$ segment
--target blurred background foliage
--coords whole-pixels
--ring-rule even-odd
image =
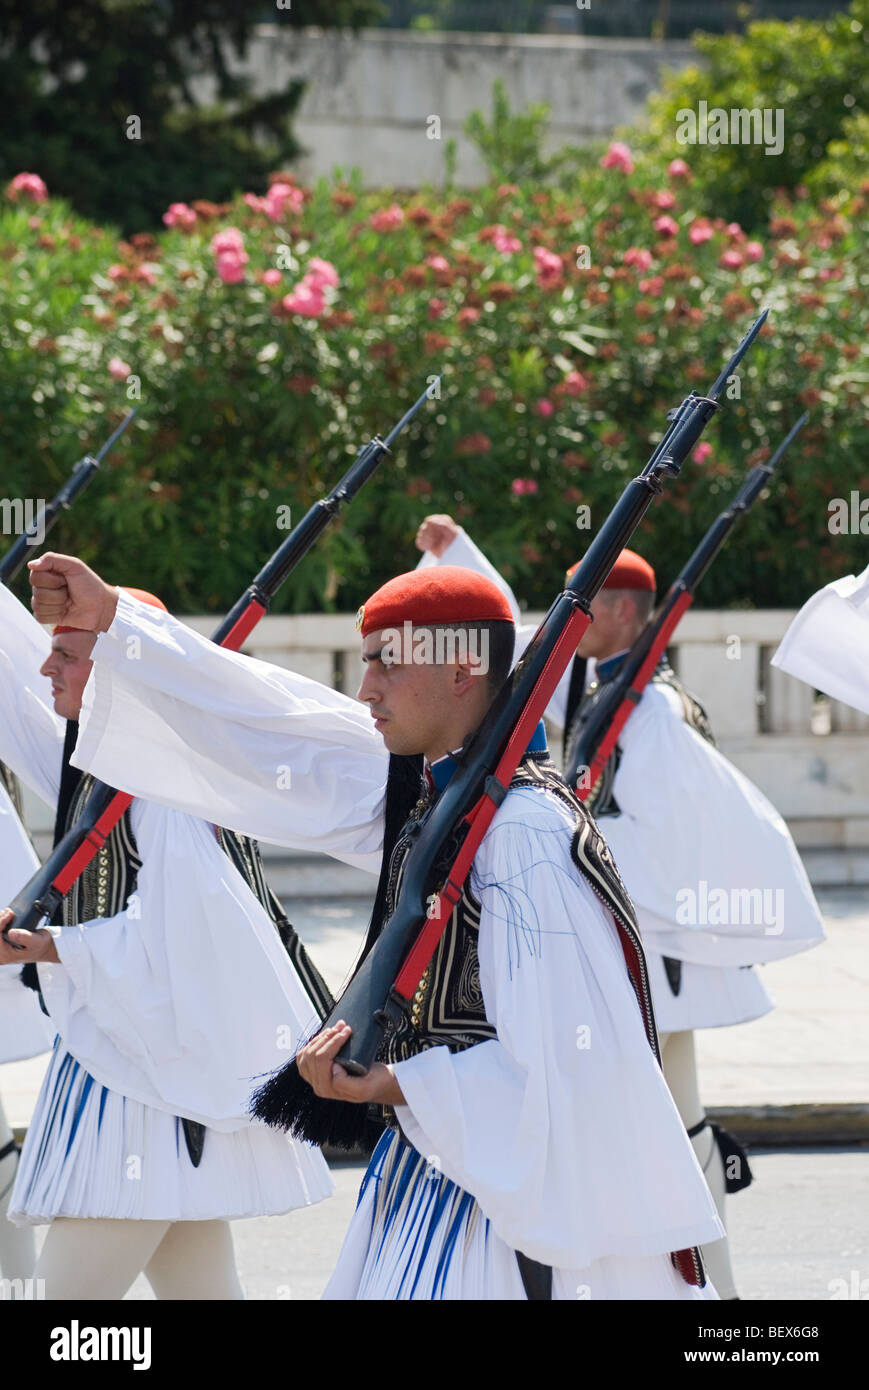
[[[813,417],[764,504],[754,509],[699,596],[706,605],[796,606],[819,584],[865,565],[865,539],[829,534],[827,503],[869,486],[869,353],[867,349],[869,146],[864,57],[869,0],[854,0],[848,12],[814,26],[774,25],[704,43],[704,85],[688,70],[651,102],[651,128],[625,132],[622,145],[541,154],[546,108],[512,111],[503,88],[465,126],[490,168],[488,183],[468,194],[430,187],[410,195],[365,191],[354,174],[341,172],[285,200],[279,216],[239,191],[265,194],[268,178],[242,156],[218,195],[200,158],[179,196],[197,197],[183,220],[164,228],[160,217],[179,185],[155,182],[148,218],[124,237],[53,183],[39,142],[28,165],[49,182],[48,202],[15,189],[0,204],[0,435],[8,496],[51,496],[85,448],[95,449],[133,401],[142,412],[81,505],[58,526],[51,545],[79,552],[112,578],[153,588],[179,611],[224,610],[281,540],[277,509],[289,504],[294,520],[338,480],[362,440],[389,428],[435,373],[444,372],[443,394],[297,573],[277,609],[353,611],[373,587],[415,559],[412,536],[426,511],[450,511],[463,521],[532,607],[549,602],[554,574],[582,553],[591,532],[577,528],[577,507],[590,506],[592,531],[654,447],[668,410],[689,390],[707,386],[761,304],[771,305],[771,324],[746,364],[739,398],[728,401],[705,437],[712,447],[653,510],[637,543],[668,579],[751,464],[774,446],[805,405]],[[677,146],[674,112],[701,99],[713,105],[785,105],[787,160],[747,147]],[[317,257],[335,267],[339,281],[308,314],[296,290]],[[238,230],[246,258],[234,283],[221,279],[211,241],[228,227]],[[730,178],[722,180],[718,160],[732,157]]]

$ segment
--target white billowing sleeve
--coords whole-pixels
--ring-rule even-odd
[[[417,569],[446,565],[469,569],[492,581],[502,592],[508,600],[513,616],[514,621],[518,626],[520,619],[520,609],[512,590],[508,584],[466,532],[460,527],[458,534],[439,557],[428,551],[424,552],[417,565]]]
[[[37,993],[20,983],[21,965],[0,965],[0,1064],[34,1056],[46,1051],[51,1045],[53,1030],[39,1007]],[[29,880],[39,864],[37,856],[4,786],[0,783],[0,905],[5,906]]]
[[[50,700],[50,682],[38,672],[52,649],[50,638],[32,615],[4,585],[0,582],[0,760],[6,763],[26,785],[52,807],[56,804],[59,788],[66,722],[54,713]]]
[[[622,754],[612,791],[622,814],[602,818],[599,823],[636,908],[643,939],[661,954],[702,965],[741,966],[776,960],[807,949],[824,939],[821,916],[803,865],[784,820],[757,787],[684,721],[679,694],[663,684],[649,684],[619,738]]]
[[[869,567],[859,576],[847,576],[828,585],[809,599],[792,622],[770,663],[814,688],[869,715]]]
[[[414,1148],[476,1199],[501,1239],[532,1258],[559,1269],[581,1269],[606,1256],[649,1256],[720,1238],[724,1231],[660,1069],[649,1046],[612,919],[574,865],[570,853],[573,823],[565,809],[546,792],[524,789],[509,794],[482,843],[472,870],[471,887],[482,907],[479,935],[480,978],[487,1016],[497,1029],[497,1038],[452,1055],[446,1047],[435,1047],[393,1067],[406,1101],[395,1113]]]
[[[51,1017],[68,1050],[101,1085],[139,1102],[228,1132],[249,1125],[248,1106],[254,1079],[285,1062],[316,1022],[315,1013],[268,916],[218,844],[212,827],[181,813],[137,800],[131,808],[131,823],[142,863],[136,889],[122,914],[60,929],[56,941],[60,962],[38,965],[40,983]]]
[[[86,689],[74,762],[114,787],[265,841],[325,853],[370,872],[379,873],[388,754],[365,705],[293,672],[219,648],[171,616],[121,593],[115,620],[94,646],[94,667]]]
[[[460,529],[459,533],[439,558],[426,551],[417,565],[418,569],[441,565],[454,565],[472,570],[491,580],[500,588],[507,598],[517,627],[514,654],[514,664],[519,660],[537,630],[536,625],[520,624],[521,614],[518,603],[509,585],[464,530]],[[566,705],[573,663],[569,664],[555,691],[545,712],[545,716],[559,729],[564,729]]]

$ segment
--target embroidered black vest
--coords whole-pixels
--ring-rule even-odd
[[[700,703],[678,680],[665,655],[663,655],[651,679],[652,684],[667,685],[677,693],[681,701],[685,722],[714,747],[715,742],[706,711]],[[622,754],[621,746],[617,744],[585,803],[597,819],[621,814],[613,789],[615,778],[619,768]],[[572,752],[580,729],[580,723],[585,721],[607,689],[608,681],[594,681],[579,706],[570,725],[565,743],[565,766],[570,765]]]
[[[431,1047],[444,1046],[455,1053],[497,1036],[494,1025],[487,1019],[481,987],[478,948],[480,907],[467,882],[401,1024],[386,1035],[377,1058],[386,1063],[397,1063]],[[605,841],[588,811],[569,789],[546,752],[526,753],[512,780],[510,788],[535,787],[554,794],[571,813],[576,822],[571,847],[573,861],[594,892],[621,925],[634,938],[642,965],[642,1004],[648,1004],[650,1041],[655,1037],[651,1001],[634,910]],[[386,896],[386,918],[393,912],[415,826],[433,800],[432,792],[419,800],[391,854]]]

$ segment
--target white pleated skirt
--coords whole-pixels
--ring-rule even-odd
[[[645,943],[645,952],[658,1033],[666,1033],[706,1028],[729,1026],[753,1020],[767,1014],[774,1006],[774,1000],[767,990],[756,967],[717,967],[682,961],[680,994],[674,995],[666,975],[662,955]]]
[[[0,966],[0,1064],[27,1059],[49,1052],[56,1031],[41,1009],[37,992],[21,984],[20,978],[21,966]]]
[[[497,1236],[473,1197],[446,1178],[391,1129],[380,1140],[362,1182],[358,1203],[335,1269],[323,1296],[327,1300],[526,1300],[515,1252]],[[683,1281],[667,1255],[637,1258],[609,1257],[583,1269],[553,1271],[553,1300],[701,1300],[718,1298],[710,1282],[702,1290]]]
[[[8,1215],[17,1224],[45,1224],[58,1217],[180,1221],[242,1218],[279,1214],[320,1201],[332,1194],[333,1181],[319,1150],[257,1124],[228,1133],[207,1129],[200,1166],[194,1167],[188,1155],[181,1121],[172,1115],[124,1097],[98,1084],[65,1049],[58,1037],[24,1143]]]

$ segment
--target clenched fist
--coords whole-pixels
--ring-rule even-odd
[[[117,605],[118,590],[107,584],[85,564],[74,557],[49,552],[29,563],[33,613],[39,622],[48,625],[64,625],[88,631],[99,632],[107,631],[114,618]]]
[[[418,529],[415,541],[417,548],[424,551],[429,551],[438,559],[457,536],[461,528],[448,514],[433,514],[426,517]]]

